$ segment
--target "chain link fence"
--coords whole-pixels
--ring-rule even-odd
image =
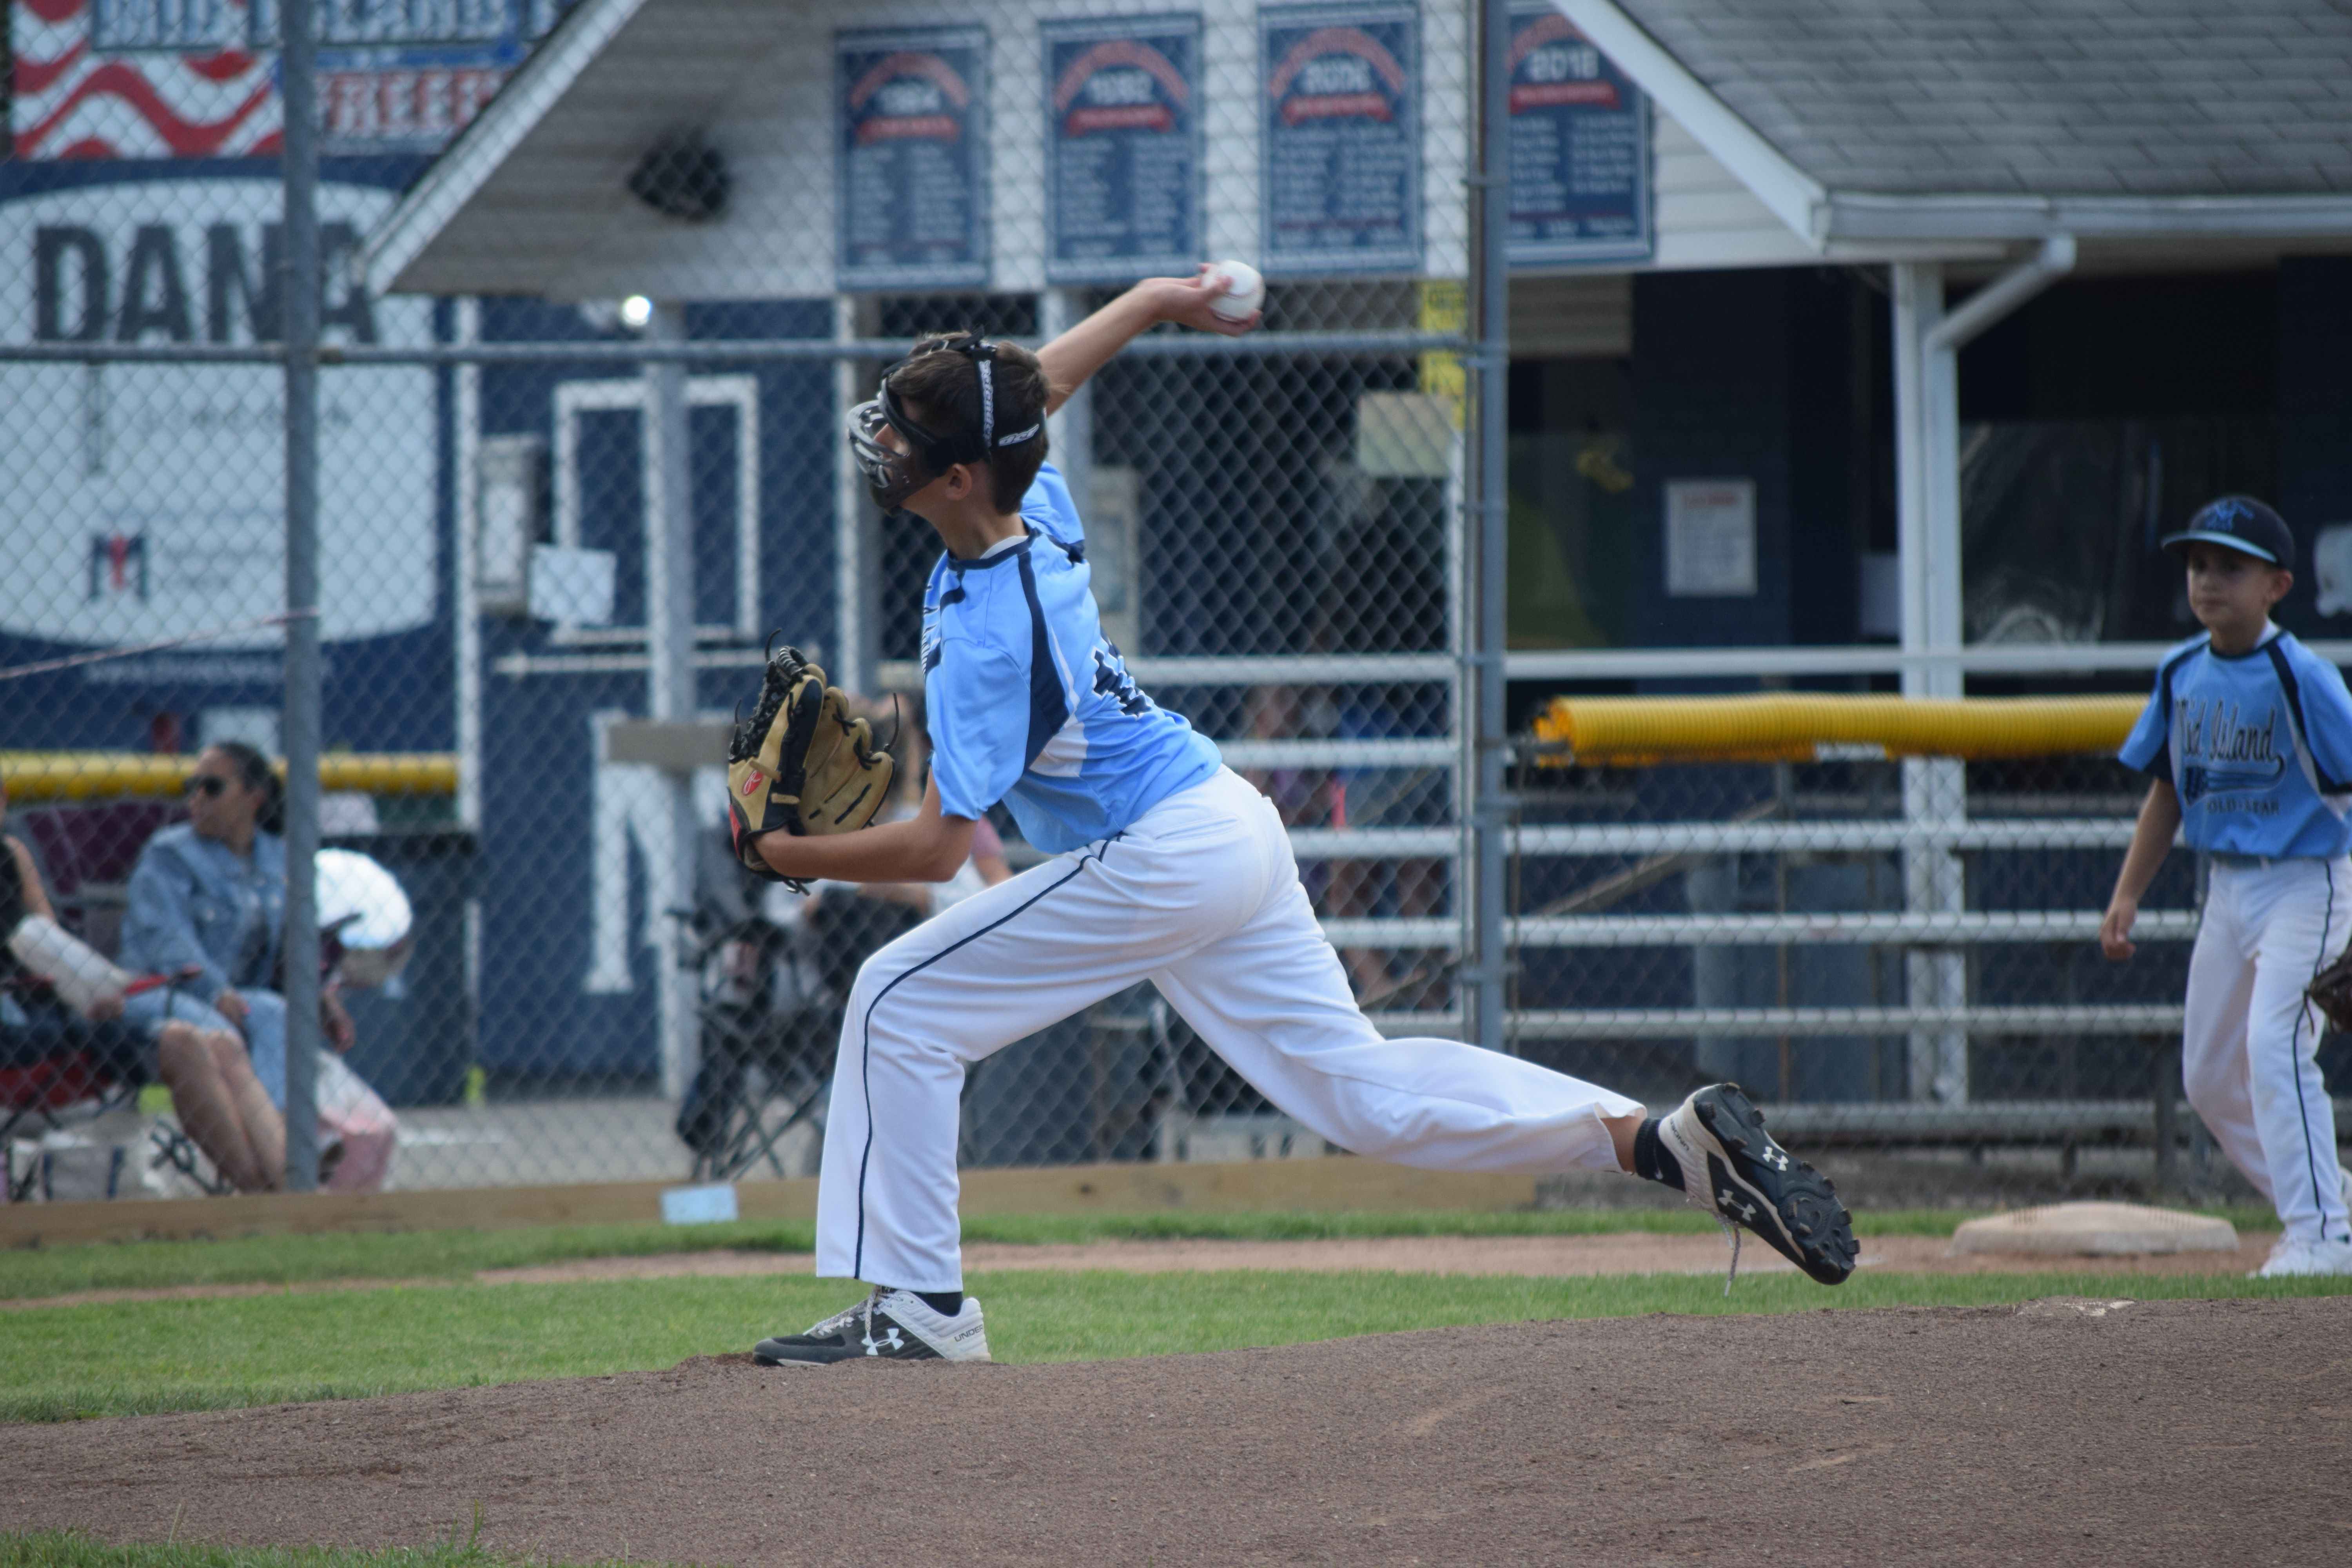
[[[1213,736],[1291,825],[1305,879],[1365,1006],[1397,1034],[1465,1031],[1463,719],[1475,538],[1465,281],[1474,276],[1475,7],[1017,7],[961,32],[888,7],[812,7],[809,37],[730,159],[676,139],[638,165],[560,296],[377,293],[359,262],[425,163],[338,142],[334,117],[390,101],[329,85],[317,417],[323,844],[390,874],[320,885],[332,1046],[319,1079],[325,1184],[409,1188],[813,1173],[842,1004],[865,954],[1036,858],[1000,812],[957,880],[936,889],[823,886],[804,900],[741,875],[725,852],[719,734],[773,632],[812,652],[898,741],[911,810],[923,776],[919,607],[939,542],[919,519],[877,513],[843,458],[842,416],[915,334],[969,327],[1034,343],[1077,321],[1136,277],[1239,253],[1271,278],[1262,332],[1239,341],[1163,329],[1142,337],[1055,416],[1050,440],[1081,507],[1104,624],[1150,694]],[[59,928],[130,974],[168,982],[93,1025],[19,964],[0,1015],[0,1108],[15,1199],[217,1190],[268,1131],[236,1069],[282,1103],[283,868],[273,883],[267,809],[221,749],[286,752],[286,237],[275,158],[73,166],[46,118],[40,160],[0,164],[0,414],[12,481],[0,503],[0,771],[16,837]],[[1867,1199],[1942,1202],[2224,1180],[2169,1091],[2196,877],[2183,857],[2151,894],[2143,958],[2109,968],[2091,940],[2136,796],[2117,767],[2074,756],[1961,764],[1853,760],[1562,767],[1526,743],[1513,782],[1506,900],[1510,1047],[1664,1105],[1704,1079],[1736,1077],[1773,1107],[1774,1124]],[[1144,986],[1004,1050],[968,1079],[961,1150],[968,1165],[1278,1158],[1337,1153],[1258,1097]],[[633,268],[672,264],[688,243],[707,285],[680,305],[626,297]],[[524,190],[481,211],[469,243],[486,258],[544,216]],[[18,76],[65,46],[15,10]],[[1661,665],[1658,675],[1739,687],[1751,672]],[[558,12],[508,27],[509,69]],[[548,89],[526,68],[492,110]]]

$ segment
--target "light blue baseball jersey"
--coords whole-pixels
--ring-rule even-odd
[[[1003,800],[1030,843],[1050,853],[1063,853],[1120,831],[1160,802],[1213,776],[1222,764],[1216,746],[1139,689],[1099,626],[1079,520],[1063,476],[1044,465],[1022,503],[1027,537],[973,561],[943,554],[929,579],[924,604],[922,654],[933,772],[944,814],[976,818]]]
[[[2258,647],[2237,657],[2215,654],[2202,637],[2169,651],[2159,667],[2151,700],[2118,754],[2126,766],[2171,779],[2180,801],[2185,841],[2199,849],[2267,858],[2336,858],[2352,848],[2352,699],[2339,672],[2284,632],[2273,631]]]

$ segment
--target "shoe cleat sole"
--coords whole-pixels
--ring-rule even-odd
[[[1818,1283],[1842,1284],[1853,1271],[1858,1251],[1848,1214],[1831,1183],[1807,1163],[1791,1156],[1766,1131],[1762,1114],[1736,1085],[1717,1085],[1694,1094],[1689,1106],[1706,1134],[1723,1152],[1706,1151],[1712,1204],[1719,1215],[1756,1233]]]

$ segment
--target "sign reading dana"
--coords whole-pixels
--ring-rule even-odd
[[[0,633],[71,647],[111,646],[163,640],[267,616],[283,604],[283,374],[275,364],[38,364],[11,367],[10,418],[0,422],[0,460],[11,479],[0,491],[0,535],[10,542],[8,572],[0,574]],[[282,316],[280,194],[272,178],[100,181],[0,200],[0,338],[15,342],[237,345],[277,339]],[[418,367],[331,369],[320,381],[320,509],[322,636],[332,640],[421,627],[432,619],[436,562],[435,405],[431,372]],[[320,187],[327,342],[421,343],[431,340],[428,300],[370,298],[348,283],[339,261],[394,198],[380,188],[335,184]],[[270,627],[204,642],[205,650],[278,646],[283,634]]]

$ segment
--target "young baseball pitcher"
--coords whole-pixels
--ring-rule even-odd
[[[960,1089],[971,1063],[1118,991],[1149,979],[1207,1044],[1271,1101],[1314,1132],[1361,1155],[1433,1169],[1506,1172],[1629,1171],[1672,1186],[1760,1236],[1822,1283],[1843,1281],[1856,1256],[1848,1216],[1826,1181],[1780,1148],[1736,1086],[1706,1087],[1661,1119],[1631,1099],[1523,1061],[1444,1039],[1385,1039],[1356,1007],[1339,960],[1320,932],[1274,805],[1222,764],[1216,746],[1140,689],[1097,618],[1081,523],[1063,479],[1045,462],[1046,414],[1136,334],[1162,321],[1236,334],[1255,323],[1215,315],[1213,274],[1144,282],[1036,353],[962,335],[923,341],[851,416],[848,438],[878,502],[929,521],[945,547],[926,588],[921,653],[933,758],[919,816],[860,830],[881,758],[860,724],[841,721],[821,675],[781,649],[758,707],[730,747],[730,795],[739,853],[750,868],[779,879],[940,880],[963,864],[975,822],[1001,800],[1048,861],[962,902],[876,953],[863,967],[849,1002],[833,1082],[819,1191],[818,1273],[872,1284],[866,1300],[807,1331],[761,1342],[760,1363],[827,1363],[865,1356],[983,1362],[989,1355],[979,1302],[961,1294],[956,1156]]]
[[[2100,931],[2109,959],[2129,959],[2138,903],[2177,834],[2212,858],[2210,884],[2188,974],[2182,1065],[2187,1098],[2222,1149],[2277,1210],[2284,1235],[2259,1277],[2352,1273],[2352,1174],[2338,1167],[2334,1114],[2315,1060],[2320,1030],[2305,990],[2352,935],[2352,699],[2339,672],[2269,621],[2270,611],[2292,587],[2295,546],[2285,522],[2263,502],[2233,495],[2209,503],[2162,546],[2185,552],[2189,605],[2207,633],[2166,655],[2148,704],[2119,753],[2124,763],[2154,775]]]

